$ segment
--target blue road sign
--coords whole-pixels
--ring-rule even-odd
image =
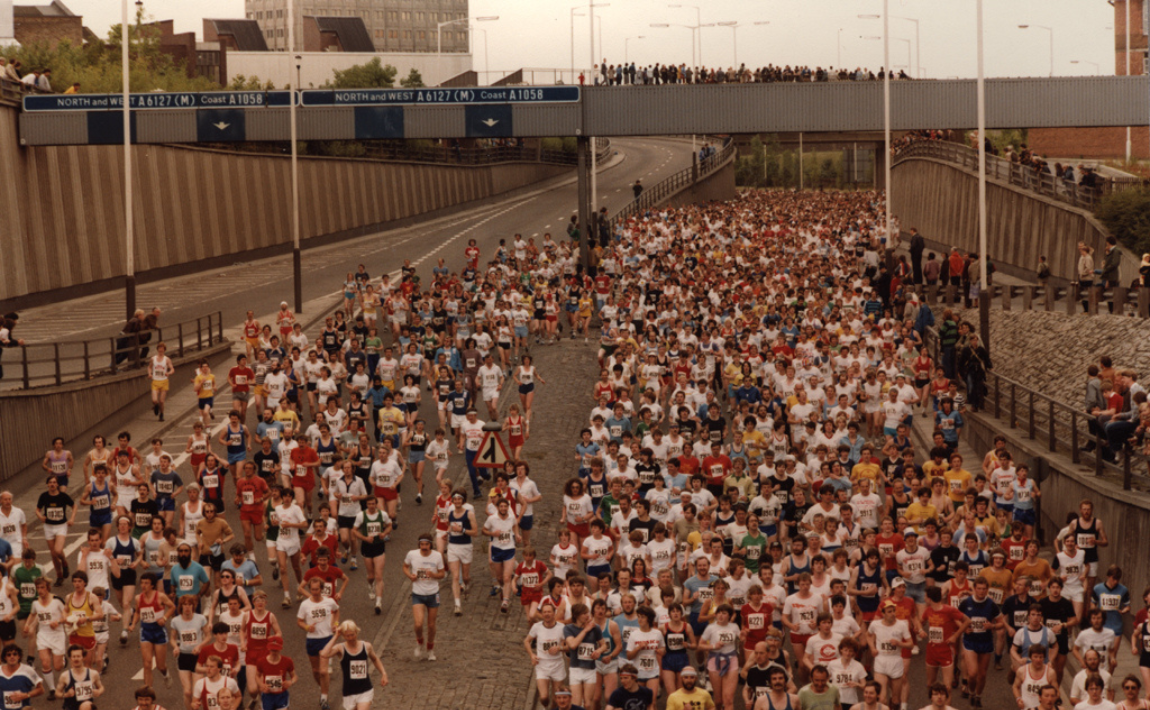
[[[580,100],[580,88],[571,86],[527,87],[474,87],[462,88],[307,90],[302,92],[302,106],[395,105],[460,105],[485,104],[560,103],[576,102]]]
[[[486,138],[509,137],[513,135],[512,119],[513,109],[511,105],[503,104],[496,105],[465,105],[465,122],[466,136],[473,138]]]
[[[355,106],[354,111],[356,140],[385,139],[404,139],[404,108],[397,106]]]
[[[289,91],[222,91],[201,93],[189,92],[155,92],[130,94],[130,109],[225,109],[271,107],[289,107]],[[56,94],[52,95],[26,95],[23,101],[24,111],[80,111],[123,110],[122,94]]]
[[[234,141],[244,141],[246,136],[246,112],[241,109],[212,109],[197,111],[197,140],[201,142]]]

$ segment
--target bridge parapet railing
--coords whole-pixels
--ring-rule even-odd
[[[71,381],[86,380],[140,368],[146,364],[157,343],[165,342],[168,356],[177,359],[215,347],[224,341],[222,313],[217,311],[201,317],[133,334],[118,334],[114,336],[85,340],[30,343],[5,350],[3,362],[14,383],[21,389],[58,385]]]
[[[1138,452],[1128,443],[1123,446],[1119,463],[1107,462],[1101,454],[1105,442],[1100,429],[1090,427],[1096,416],[1067,404],[1025,384],[998,373],[993,370],[987,372],[982,409],[988,416],[992,416],[1010,428],[1022,430],[1028,439],[1038,442],[1048,451],[1069,457],[1076,464],[1082,464],[1084,459],[1092,459],[1095,476],[1121,477],[1124,490],[1131,490],[1137,485],[1141,490],[1150,487],[1150,473],[1147,469],[1147,458]],[[937,329],[930,326],[924,335],[924,339],[935,362],[943,362]],[[1088,451],[1081,447],[1093,441],[1093,449]]]
[[[987,289],[992,306],[1007,310],[1063,312],[1069,315],[1082,314],[1096,315],[1100,312],[1150,319],[1150,288],[1117,286],[1109,289],[1098,283],[1086,289],[1073,282],[1063,285],[1048,283],[1036,285],[1004,285],[994,284]],[[913,286],[927,304],[972,307],[967,288],[946,284]]]
[[[988,154],[986,158],[986,173],[988,177],[1092,211],[1100,199],[1108,194],[1140,185],[1145,182],[1138,178],[1108,178],[1096,176],[1100,183],[1096,186],[1084,185],[1062,178],[1045,169],[1038,169]],[[931,158],[957,164],[966,169],[978,172],[978,151],[965,145],[948,141],[922,140],[913,142],[899,148],[892,159],[895,164],[903,160],[915,158]]]
[[[733,139],[728,137],[724,141],[721,149],[701,160],[694,156],[692,165],[679,171],[658,183],[645,189],[638,197],[610,217],[610,223],[615,224],[655,207],[683,189],[708,177],[733,160],[736,153],[736,147]]]

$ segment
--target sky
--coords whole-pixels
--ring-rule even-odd
[[[625,58],[638,64],[692,62],[692,37],[700,34],[701,64],[733,66],[737,39],[738,61],[751,67],[772,64],[840,65],[869,67],[875,70],[883,63],[882,20],[858,17],[883,13],[882,0],[692,0],[702,9],[667,7],[673,0],[596,0],[608,5],[596,9],[596,59],[619,64]],[[1114,73],[1114,10],[1106,0],[985,0],[985,73],[990,77],[1045,76],[1051,74],[1051,42],[1053,38],[1053,75],[1072,76]],[[930,78],[974,77],[976,72],[976,0],[889,0],[891,65]],[[571,0],[470,0],[471,17],[499,16],[477,25],[487,31],[487,51],[493,72],[509,72],[519,68],[569,68],[571,64]],[[244,0],[145,0],[145,13],[153,19],[174,19],[176,32],[202,32],[201,17],[243,18]],[[73,12],[83,15],[85,24],[102,37],[119,18],[120,3],[103,0],[64,0]],[[587,3],[582,5],[574,22],[575,64],[586,67],[589,62]],[[475,69],[482,69],[484,52],[482,35],[474,32]],[[739,28],[716,26],[692,30],[676,26],[700,23],[738,22]],[[651,27],[652,22],[673,25],[666,28]],[[896,17],[918,20],[918,44],[915,23]]]

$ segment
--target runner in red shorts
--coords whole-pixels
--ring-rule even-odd
[[[521,603],[525,609],[528,623],[543,619],[537,616],[538,603],[543,599],[545,586],[552,576],[546,564],[537,559],[536,550],[529,546],[523,550],[523,559],[515,568],[514,572],[513,583],[519,591]]]
[[[928,605],[923,611],[919,635],[927,640],[925,659],[928,685],[932,685],[937,682],[938,671],[942,669],[942,683],[946,688],[950,688],[954,677],[954,645],[960,635],[966,620],[963,614],[951,605],[942,603],[941,588],[933,587],[926,590]]]
[[[236,504],[240,510],[240,518],[244,534],[244,542],[247,553],[250,557],[254,552],[253,532],[255,541],[262,541],[264,537],[264,507],[270,491],[265,480],[257,475],[254,461],[245,461],[242,466],[241,475],[236,484]]]

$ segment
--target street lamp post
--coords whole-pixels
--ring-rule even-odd
[[[1131,4],[1132,0],[1125,0],[1125,42],[1124,46],[1125,64],[1125,74],[1128,78],[1131,73],[1130,55],[1131,29]],[[1132,131],[1130,126],[1126,126],[1126,132],[1125,155],[1127,165],[1130,163],[1132,156]],[[1142,9],[1144,17],[1148,9],[1148,5],[1143,3]]]
[[[977,111],[979,171],[978,191],[979,247],[979,271],[980,289],[979,296],[980,330],[983,347],[990,352],[990,302],[991,296],[988,283],[988,248],[986,186],[986,156],[985,145],[986,139],[984,61],[983,0],[976,0],[977,48]]]
[[[895,241],[892,231],[891,204],[892,185],[891,180],[891,119],[890,90],[889,31],[889,0],[883,0],[883,25],[884,85],[884,125],[885,179],[886,193],[884,202],[885,206],[885,232],[888,245],[893,248]]]
[[[299,198],[298,149],[298,134],[296,101],[302,57],[297,54],[294,58],[296,65],[296,78],[294,82],[289,64],[289,113],[291,148],[292,217],[293,261],[293,276],[295,311],[297,315],[303,312],[302,281],[302,263]],[[294,0],[289,0],[287,4],[287,45],[285,55],[291,57],[294,50]]]
[[[128,0],[122,0],[121,50],[122,58],[122,107],[123,129],[124,179],[125,235],[125,282],[126,320],[133,318],[136,308],[136,281],[134,263],[134,237],[131,136],[129,46],[130,36]]]
[[[697,67],[695,47],[694,33],[700,30],[698,26],[685,25],[681,24],[657,23],[651,23],[649,26],[653,28],[661,28],[678,27],[688,29],[692,31],[692,67]]]
[[[891,18],[914,23],[915,27],[915,37],[914,44],[915,48],[914,57],[914,61],[915,67],[912,76],[916,78],[919,74],[921,55],[921,49],[919,29],[920,28],[918,19],[896,16]]]
[[[1053,77],[1054,58],[1053,45],[1054,41],[1053,34],[1053,30],[1051,27],[1039,25],[1021,24],[1017,28],[1023,29],[1036,28],[1046,30],[1049,35],[1050,72],[1048,76]]]
[[[436,85],[442,85],[444,80],[442,66],[442,31],[443,27],[455,24],[466,23],[470,22],[469,18],[464,17],[456,19],[437,23],[437,69],[441,75],[437,79]],[[500,16],[487,16],[474,18],[476,22],[498,20]]]
[[[843,28],[839,28],[837,32],[836,57],[836,66],[842,71],[841,48],[841,39]]]
[[[702,26],[701,19],[701,10],[698,6],[679,4],[669,4],[668,7],[678,9],[696,9],[696,32],[698,31],[697,28]],[[700,66],[702,62],[701,32],[693,40],[698,46],[698,52],[697,59]],[[695,56],[693,44],[693,59]],[[698,65],[693,68],[697,69]]]
[[[633,39],[637,40],[641,40],[646,38],[646,36],[637,36],[635,37],[631,37],[625,38],[625,58],[624,63],[625,65],[629,64],[629,42]]]

